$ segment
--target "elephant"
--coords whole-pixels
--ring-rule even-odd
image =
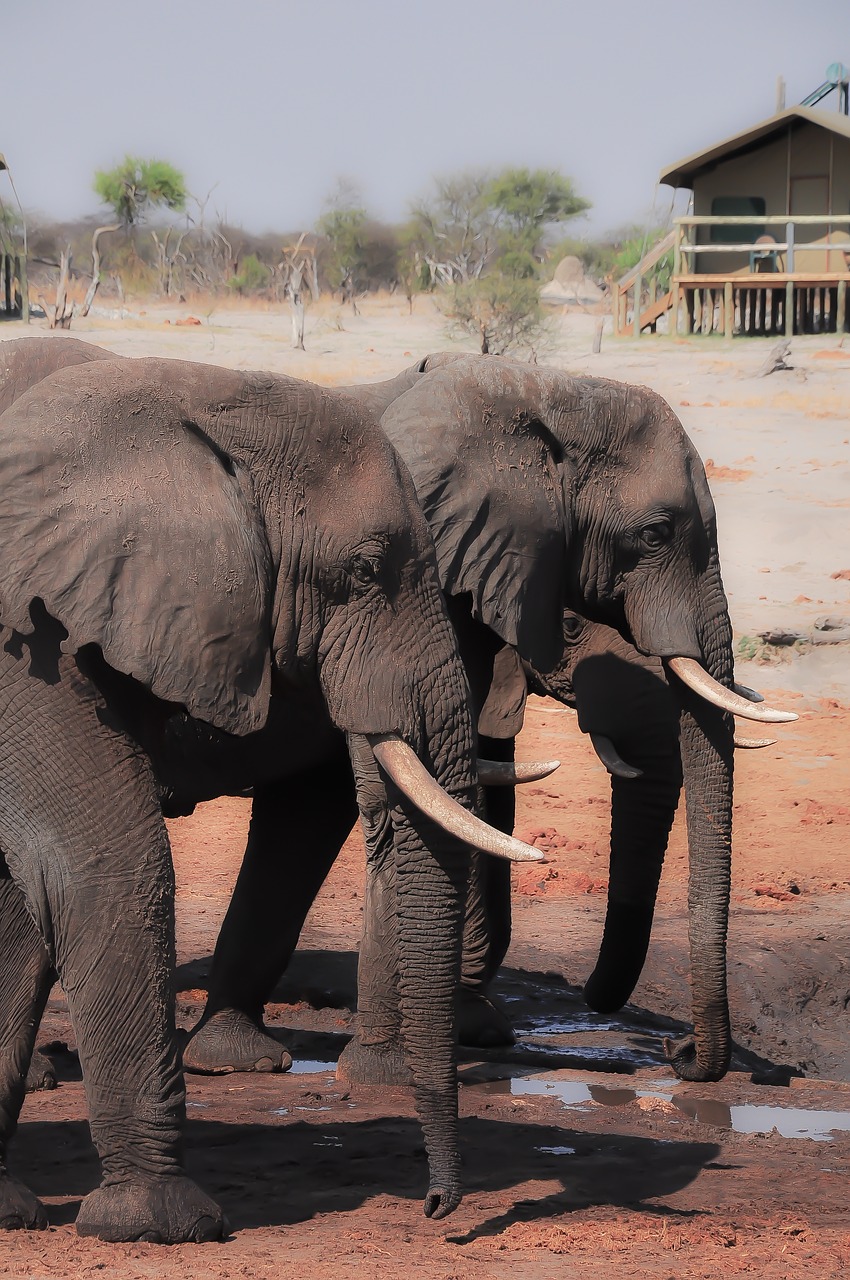
[[[669,1049],[672,1066],[683,1079],[716,1080],[728,1069],[731,1042],[725,960],[731,842],[733,714],[769,722],[796,718],[753,705],[751,691],[733,689],[731,630],[720,574],[713,507],[701,462],[672,411],[656,393],[599,379],[577,379],[496,357],[428,357],[389,382],[347,390],[374,411],[409,467],[434,538],[441,577],[479,719],[482,754],[511,759],[524,695],[510,652],[522,658],[532,687],[578,705],[583,726],[599,741],[613,737],[642,768],[639,782],[607,751],[613,770],[612,861],[607,920],[599,961],[585,988],[588,1002],[600,1011],[618,1008],[631,994],[645,958],[657,885],[684,768],[691,853],[689,919],[695,1033]],[[272,855],[251,842],[216,948],[207,1007],[184,1058],[191,1069],[213,1071],[275,1065],[276,1043],[261,1034],[262,1007],[294,946],[314,888],[287,881],[287,917],[280,921]],[[394,991],[393,872],[381,844],[384,826],[377,806],[368,843],[370,865],[359,986],[359,1041],[344,1051],[342,1065],[349,1078],[396,1080],[398,1016]],[[500,866],[478,858],[467,913],[461,1002],[471,1040],[509,1039],[509,1030],[486,1000],[486,986],[507,949],[510,929],[509,884]],[[488,790],[488,819],[507,831],[513,826],[512,795]],[[319,863],[329,866],[337,850],[316,830],[309,832]]]
[[[386,832],[397,873],[400,991],[407,1048],[430,1166],[425,1214],[443,1218],[460,1200],[453,1005],[470,844],[509,858],[540,855],[477,819],[475,739],[466,680],[439,586],[433,546],[409,476],[371,414],[351,397],[290,379],[175,361],[90,358],[63,339],[58,369],[25,390],[14,387],[0,422],[0,521],[4,550],[0,579],[0,917],[5,984],[0,1001],[0,1226],[43,1226],[43,1206],[5,1171],[5,1150],[17,1121],[34,1036],[54,974],[60,977],[74,1022],[102,1182],[81,1204],[76,1230],[110,1240],[184,1241],[218,1238],[226,1228],[220,1209],[182,1171],[180,1135],[185,1095],[173,1023],[174,884],[160,798],[183,790],[167,773],[173,720],[234,748],[279,750],[278,773],[284,778],[329,760],[322,803],[327,811],[372,810],[375,784],[388,792]],[[333,789],[347,741],[348,762],[339,796]],[[263,796],[257,794],[255,829],[264,822]]]

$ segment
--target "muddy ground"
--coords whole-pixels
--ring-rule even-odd
[[[215,1278],[334,1274],[542,1280],[563,1276],[708,1277],[836,1277],[847,1273],[850,1239],[846,1189],[850,1154],[850,848],[850,650],[844,645],[765,650],[757,634],[777,626],[806,631],[820,615],[850,615],[850,356],[833,337],[794,343],[794,372],[756,381],[764,343],[604,343],[602,357],[591,357],[592,316],[559,316],[552,362],[648,383],[668,396],[711,465],[733,621],[746,653],[762,660],[739,665],[742,677],[801,714],[798,723],[778,727],[776,747],[738,755],[729,977],[736,1051],[735,1070],[718,1086],[677,1085],[663,1063],[662,1041],[688,1020],[685,841],[681,822],[674,828],[647,967],[629,1008],[613,1020],[587,1014],[578,998],[601,935],[607,867],[607,777],[567,711],[532,699],[519,756],[561,756],[560,773],[522,791],[517,832],[547,849],[547,865],[516,870],[514,939],[500,990],[521,1034],[518,1047],[490,1062],[464,1061],[460,1074],[466,1198],[453,1218],[431,1224],[420,1213],[426,1175],[420,1136],[404,1091],[345,1089],[334,1080],[332,1062],[351,1030],[362,893],[362,845],[354,832],[312,912],[294,968],[275,994],[269,1022],[294,1050],[295,1069],[287,1075],[188,1079],[188,1164],[192,1175],[226,1207],[233,1236],[220,1246],[111,1246],[77,1239],[72,1225],[79,1200],[97,1181],[78,1067],[61,993],[52,999],[39,1040],[51,1045],[61,1087],[27,1099],[14,1151],[13,1171],[45,1199],[52,1223],[49,1232],[0,1238],[0,1275]],[[313,317],[313,354],[285,350],[286,317],[256,313],[205,316],[203,325],[175,328],[175,311],[95,320],[77,333],[127,354],[171,354],[248,367],[273,367],[330,382],[388,376],[420,354],[447,346],[436,319],[419,306],[409,329],[398,304],[381,303],[337,330],[329,318]],[[188,1027],[201,1009],[209,958],[244,846],[249,803],[229,798],[170,824],[178,885],[179,1019]]]

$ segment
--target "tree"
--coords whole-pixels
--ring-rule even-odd
[[[305,310],[305,280],[308,284],[314,301],[318,301],[318,279],[315,246],[306,242],[308,233],[302,232],[296,243],[282,246],[282,259],[278,266],[284,285],[285,294],[290,306],[293,348],[304,350]]]
[[[487,180],[479,189],[475,209],[479,227],[486,230],[490,247],[477,275],[453,286],[444,308],[455,326],[479,336],[482,353],[503,354],[510,350],[527,349],[534,355],[535,346],[545,334],[546,322],[539,301],[539,275],[544,256],[544,237],[549,226],[563,222],[589,207],[589,203],[575,193],[571,180],[554,171],[519,169],[508,169]]]
[[[486,194],[491,180],[488,174],[476,171],[436,179],[436,194],[428,200],[422,200],[413,205],[409,234],[410,243],[415,241],[422,258],[429,270],[432,284],[445,285],[457,283],[463,284],[480,277],[495,251],[496,245],[494,214]]]
[[[345,180],[340,180],[336,191],[327,202],[327,210],[317,221],[317,231],[327,240],[329,249],[326,269],[332,288],[341,290],[344,300],[351,303],[354,314],[358,313],[355,299],[364,265],[364,241],[365,229],[369,219],[366,209],[359,202],[360,196],[356,186]]]
[[[483,195],[495,216],[501,253],[501,269],[506,273],[522,278],[537,276],[543,257],[543,238],[547,227],[564,222],[589,208],[591,204],[575,192],[571,179],[555,171],[518,169],[505,169],[490,181]]]
[[[153,208],[166,208],[175,212],[184,211],[188,195],[184,175],[168,162],[155,159],[142,159],[128,155],[121,164],[110,170],[95,172],[93,188],[103,202],[113,209],[117,218],[128,230],[144,221]]]
[[[428,263],[420,225],[413,220],[399,229],[396,262],[397,279],[403,290],[411,315],[413,311],[414,298],[418,293],[427,291],[432,285],[431,269]]]

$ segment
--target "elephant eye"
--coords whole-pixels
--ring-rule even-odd
[[[569,640],[576,640],[581,634],[583,627],[582,619],[575,614],[565,613],[563,620],[563,629],[565,638]]]
[[[648,549],[656,549],[669,542],[672,536],[672,526],[669,521],[660,521],[641,529],[639,536],[641,541]]]
[[[358,555],[352,560],[350,570],[352,579],[360,588],[367,588],[377,582],[380,574],[381,563],[377,555]]]

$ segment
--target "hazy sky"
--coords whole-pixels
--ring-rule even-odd
[[[838,0],[428,0],[117,0],[4,0],[2,29],[7,83],[0,138],[24,207],[59,217],[98,212],[91,176],[129,153],[169,160],[184,172],[191,191],[202,196],[214,187],[207,209],[255,231],[311,226],[340,175],[355,179],[371,212],[390,221],[404,218],[409,200],[428,191],[432,177],[471,167],[522,165],[562,169],[595,207],[575,230],[604,230],[648,216],[660,167],[774,112],[777,75],[785,76],[789,106],[820,84],[828,63],[850,60],[850,3]],[[661,187],[658,205],[668,209],[672,192]]]

